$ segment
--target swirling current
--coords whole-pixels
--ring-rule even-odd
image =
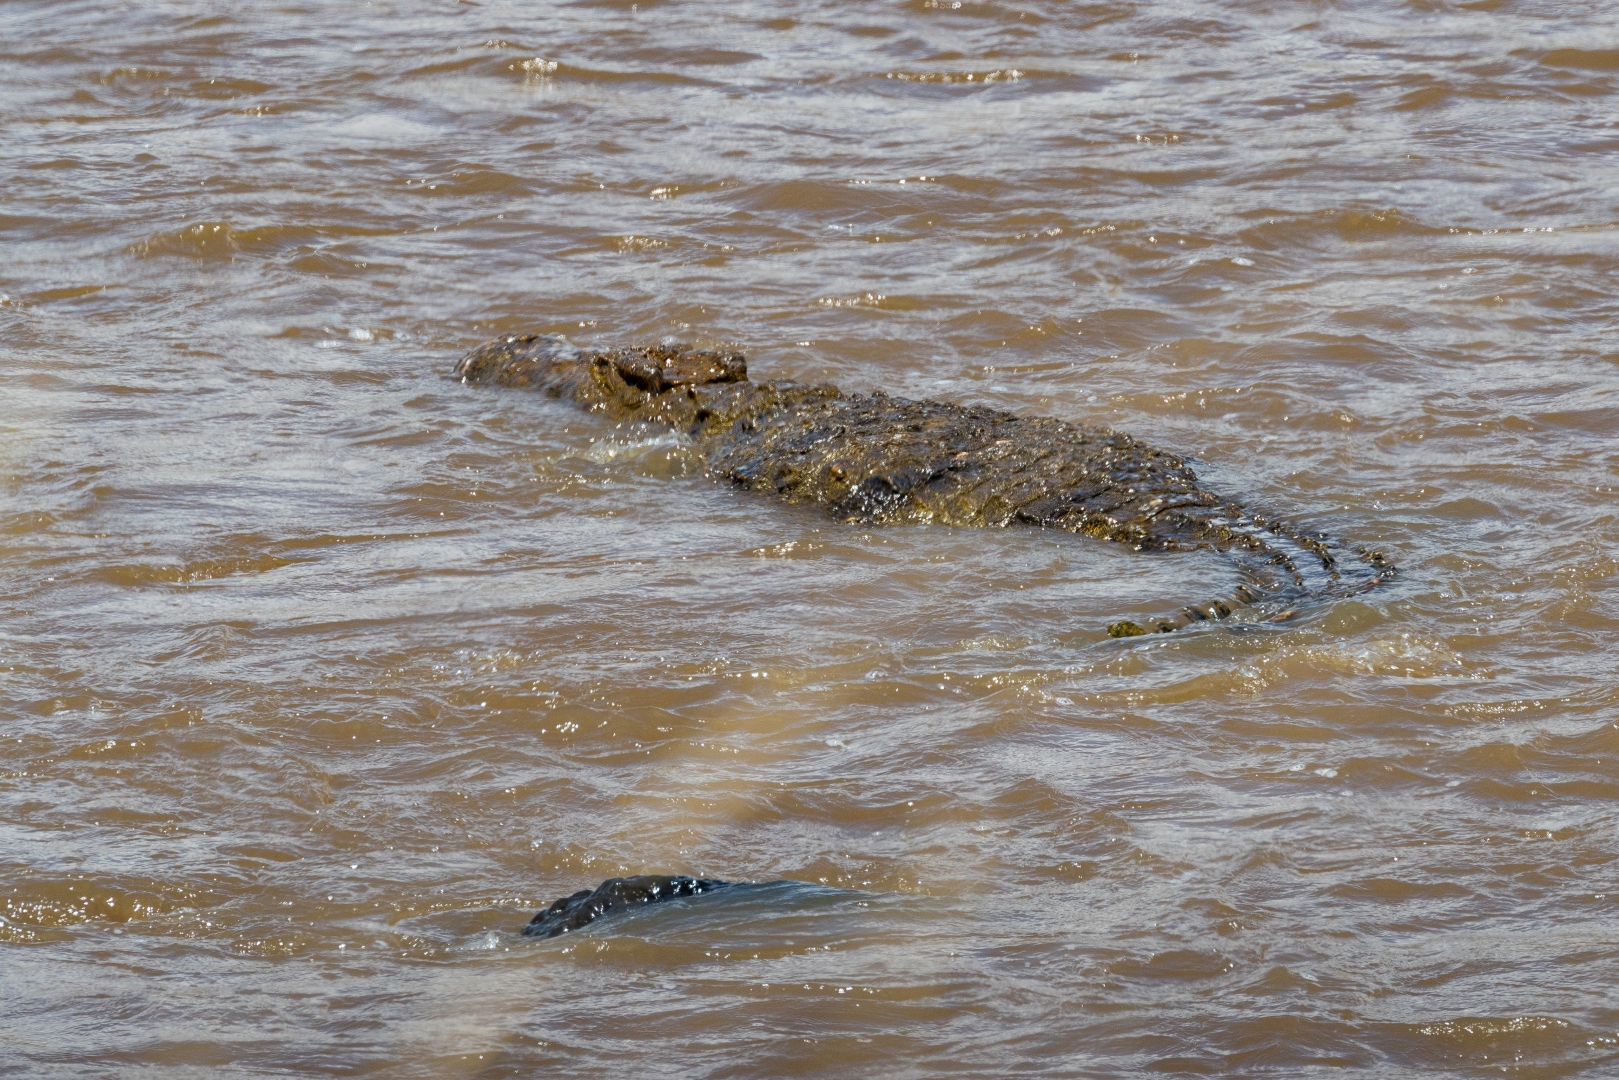
[[[1614,1075],[1619,1061],[1619,27],[1610,5],[1572,0],[1005,2],[1001,0],[215,3],[10,0],[0,19],[0,1075],[785,1077]],[[1229,590],[1233,568],[1218,552],[1150,553],[1048,530],[856,525],[715,483],[682,437],[447,377],[476,342],[523,332],[559,334],[586,349],[671,341],[745,349],[752,375],[1108,425],[1172,452],[1241,504],[1388,553],[1399,578],[1275,623],[1263,606],[1172,634],[1109,640],[1102,628]],[[744,884],[616,913],[554,939],[521,935],[536,911],[615,876],[682,875]]]

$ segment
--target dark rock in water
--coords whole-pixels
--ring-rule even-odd
[[[873,524],[927,522],[959,526],[1036,525],[1123,543],[1139,551],[1219,550],[1233,555],[1245,579],[1230,594],[1143,625],[1123,620],[1108,628],[1115,638],[1174,630],[1193,622],[1217,618],[1260,599],[1341,597],[1364,591],[1395,574],[1380,552],[1340,545],[1326,537],[1246,510],[1236,502],[1207,491],[1183,459],[1110,428],[1043,417],[1023,417],[993,408],[891,397],[882,393],[845,395],[834,386],[753,382],[740,352],[667,346],[586,353],[556,335],[522,335],[493,340],[470,353],[454,369],[461,381],[537,389],[613,420],[665,425],[685,433],[704,452],[711,475],[794,502],[817,502],[845,521]]]
[[[583,890],[558,900],[548,908],[538,913],[522,932],[524,936],[550,938],[581,928],[605,915],[646,904],[705,893],[725,887],[730,883],[681,875],[643,875],[625,878],[609,878],[594,890]]]

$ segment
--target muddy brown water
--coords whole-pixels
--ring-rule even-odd
[[[1619,1069],[1619,19],[1601,2],[1182,2],[103,4],[12,0],[0,10],[0,1072],[9,1075],[667,1076],[1612,1075]],[[1235,579],[1220,555],[1152,556],[1036,530],[864,529],[715,485],[679,441],[444,377],[471,344],[519,329],[564,333],[582,346],[679,339],[743,344],[760,378],[815,380],[1111,424],[1192,458],[1211,487],[1391,555],[1396,584],[1270,624],[1262,611],[1164,638],[1106,640],[1105,624],[1213,595]],[[535,908],[613,875],[661,871],[764,884],[652,909],[550,942],[517,934]]]

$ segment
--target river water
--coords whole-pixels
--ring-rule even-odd
[[[1619,21],[1604,2],[1065,2],[117,3],[14,0],[0,7],[0,1065],[3,1075],[639,1076],[1614,1075],[1619,1048]],[[1237,580],[1223,555],[1153,555],[1039,530],[866,529],[714,483],[691,447],[514,391],[460,386],[445,374],[479,340],[530,329],[591,346],[677,339],[742,344],[757,379],[813,380],[1109,424],[1191,458],[1210,487],[1389,555],[1402,571],[1392,585],[1271,623],[1264,608],[1174,635],[1110,641],[1102,628],[1214,595]],[[610,876],[661,871],[764,884],[653,908],[550,942],[519,936],[536,907]]]

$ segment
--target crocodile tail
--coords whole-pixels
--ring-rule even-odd
[[[1270,600],[1299,601],[1266,621],[1285,622],[1296,616],[1302,603],[1344,598],[1364,593],[1393,578],[1398,570],[1380,551],[1338,544],[1325,534],[1309,532],[1287,522],[1268,519],[1228,506],[1231,522],[1223,520],[1217,533],[1200,536],[1198,545],[1226,551],[1239,550],[1244,557],[1238,561],[1248,579],[1210,602],[1184,607],[1167,616],[1151,619],[1144,625],[1131,620],[1120,620],[1107,627],[1108,636],[1118,638],[1173,632],[1192,624],[1226,618],[1236,611]]]
[[[1141,636],[1153,633],[1170,633],[1196,622],[1211,621],[1227,617],[1240,608],[1249,606],[1276,593],[1268,593],[1254,586],[1244,583],[1237,586],[1231,593],[1202,605],[1189,605],[1170,615],[1152,619],[1144,625],[1131,620],[1121,620],[1108,625],[1107,632],[1109,637],[1118,638]]]

